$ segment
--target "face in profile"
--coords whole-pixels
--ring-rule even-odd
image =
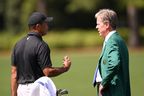
[[[40,31],[42,36],[47,34],[48,30],[48,26],[47,22],[43,22],[45,23],[42,23],[40,27]]]
[[[107,24],[103,22],[100,16],[98,16],[97,19],[96,24],[97,22],[96,28],[98,31],[100,36],[102,37],[106,37],[107,31]]]

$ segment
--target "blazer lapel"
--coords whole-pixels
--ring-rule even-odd
[[[93,85],[95,88],[96,84],[96,79],[99,66],[99,65],[101,61],[101,59],[104,53],[106,44],[105,42],[105,45],[104,45],[99,59],[95,72],[93,80]]]
[[[99,60],[99,62],[102,57],[104,53],[106,46],[106,42],[105,45],[103,47]]]

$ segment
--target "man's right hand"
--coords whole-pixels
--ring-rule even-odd
[[[71,66],[71,62],[69,57],[67,56],[65,56],[63,60],[63,66],[61,67],[46,67],[43,71],[43,72],[45,75],[46,76],[53,77],[61,74],[69,70],[70,66]]]
[[[66,70],[67,71],[68,71],[71,65],[71,62],[69,57],[67,56],[65,56],[63,60],[63,66]]]

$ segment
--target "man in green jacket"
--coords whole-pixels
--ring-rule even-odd
[[[95,17],[97,21],[95,22],[97,23],[96,28],[97,28],[100,35],[100,36],[104,38],[104,42],[102,52],[99,59],[94,76],[93,82],[94,88],[97,84],[98,90],[98,96],[131,96],[130,89],[129,69],[129,56],[127,47],[125,43],[121,37],[116,30],[117,24],[117,14],[113,10],[107,9],[103,9],[96,13]]]

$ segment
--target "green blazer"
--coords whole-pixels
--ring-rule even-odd
[[[103,96],[131,96],[130,89],[129,69],[129,57],[128,50],[125,43],[118,33],[117,32],[111,35],[111,36],[105,44],[105,46],[103,50],[99,59],[98,66],[102,78],[102,82],[101,83],[105,89],[103,91]]]

